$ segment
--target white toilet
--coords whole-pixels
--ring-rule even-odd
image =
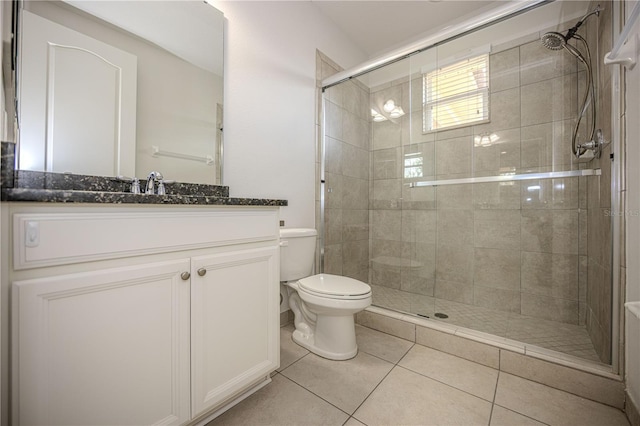
[[[311,275],[313,267],[317,233],[315,229],[291,228],[280,230],[281,281],[288,285],[289,304],[294,314],[295,330],[293,334],[293,340],[310,351],[322,357],[334,360],[346,360],[354,357],[358,353],[355,335],[354,314],[363,310],[371,304],[372,298],[370,285],[351,278],[327,274]]]

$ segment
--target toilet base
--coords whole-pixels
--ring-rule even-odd
[[[297,282],[287,283],[289,288],[289,305],[294,314],[295,330],[292,335],[294,342],[315,354],[331,360],[347,360],[356,356],[358,352],[355,331],[355,314],[361,311],[371,304],[371,297],[370,293],[359,299],[336,299],[326,298],[300,291]]]
[[[357,354],[358,350],[357,345],[352,349],[345,352],[336,352],[317,347],[315,343],[315,338],[314,334],[306,335],[299,330],[295,330],[292,335],[293,341],[311,352],[317,355],[327,359],[340,361],[354,358]]]

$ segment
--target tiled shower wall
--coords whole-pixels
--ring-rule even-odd
[[[496,47],[490,57],[491,81],[490,89],[491,123],[422,135],[421,129],[421,81],[419,75],[379,89],[372,88],[372,99],[401,97],[403,106],[419,113],[404,116],[400,122],[373,123],[372,157],[371,284],[415,293],[409,308],[414,313],[433,314],[434,298],[447,300],[573,324],[584,323],[587,254],[585,229],[586,181],[576,178],[500,183],[466,184],[410,189],[403,178],[402,161],[404,154],[421,152],[424,163],[424,180],[577,169],[579,165],[572,162],[570,143],[578,101],[578,82],[584,80],[575,59],[563,51],[554,52],[543,48],[537,35],[523,45]],[[474,136],[485,132],[496,133],[501,139],[491,147],[474,147]]]
[[[368,88],[354,80],[328,89],[325,95],[325,137],[324,144],[325,166],[325,179],[324,188],[320,187],[320,191],[324,191],[324,272],[351,277],[367,282],[369,263],[369,159],[370,122],[369,93]],[[320,80],[340,71],[340,67],[324,55],[318,51],[317,58]],[[318,132],[319,152],[318,159],[322,151],[322,134]],[[323,100],[318,86],[318,100]],[[321,165],[318,163],[318,175]]]
[[[436,298],[544,319],[587,326],[602,361],[609,363],[611,304],[610,182],[609,148],[601,159],[585,164],[574,163],[571,153],[571,134],[585,85],[585,69],[566,51],[551,51],[542,47],[537,34],[508,45],[494,46],[490,58],[491,80],[491,122],[480,125],[425,134],[421,130],[422,84],[419,74],[369,89],[355,80],[327,89],[325,118],[326,179],[325,190],[325,272],[346,275],[370,282],[375,290],[384,286],[408,297],[387,299],[385,307],[427,315],[434,314]],[[417,154],[423,157],[423,180],[519,173],[602,168],[602,176],[532,181],[408,188],[402,164],[406,154]],[[610,140],[610,78],[598,64],[610,43],[610,26],[599,25],[590,44],[598,72],[598,125]],[[400,119],[375,123],[370,121],[370,109],[392,98],[410,113]],[[491,147],[474,147],[474,135],[495,132],[501,139]],[[319,53],[319,78],[326,78],[341,68]],[[607,5],[599,21],[610,22]],[[581,126],[580,140],[586,140],[586,126]]]
[[[612,321],[612,221],[611,186],[611,144],[605,148],[600,159],[594,160],[592,167],[602,169],[602,175],[587,177],[587,203],[588,213],[587,226],[588,232],[587,243],[588,267],[586,297],[587,304],[586,313],[586,326],[595,348],[602,362],[610,363],[612,339],[611,331]],[[612,140],[611,108],[612,92],[612,67],[602,65],[602,57],[612,49],[612,1],[599,1],[591,3],[590,11],[600,4],[604,9],[600,14],[599,18],[588,21],[584,33],[594,56],[594,71],[597,76],[597,113],[596,128],[601,128],[606,141]]]

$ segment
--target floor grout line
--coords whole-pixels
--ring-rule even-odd
[[[349,418],[354,417],[353,415],[375,390],[389,374],[393,370],[397,364],[374,355],[369,353],[365,351],[361,351],[370,356],[374,357],[390,364],[392,364],[392,367],[375,386],[372,391],[368,393],[361,403],[354,409],[353,413],[349,413],[341,408],[332,403],[305,386],[282,373],[287,369],[302,359],[312,353],[310,352],[306,353],[306,354],[298,359],[277,374],[281,374],[285,378],[296,384],[312,394],[317,397],[349,416],[349,417],[345,422],[349,420]],[[356,420],[361,421],[357,419],[357,417]]]
[[[416,371],[401,365],[396,365],[396,367],[401,368],[407,371],[441,384],[458,391],[486,402],[493,404],[493,401],[479,396],[460,388],[443,381]],[[486,368],[491,368],[490,366]],[[497,379],[496,382],[497,384]]]
[[[389,375],[395,368],[399,366],[399,362],[404,358],[415,345],[415,342],[411,342],[411,345],[398,361],[394,363],[387,360],[383,360],[392,363],[393,365],[389,371],[367,395],[361,403],[356,408],[353,413],[350,417],[352,417],[359,422],[365,424],[353,415],[357,412],[360,407],[364,404],[375,391]],[[369,355],[374,356],[380,359],[383,359],[376,356],[365,351],[362,351]],[[383,332],[379,333],[387,334]],[[405,338],[401,340],[406,340]]]
[[[498,375],[497,375],[493,398],[491,407],[491,411],[490,413],[488,426],[492,425],[491,424],[491,421],[493,417],[494,407],[495,409],[495,402],[497,394],[498,386],[501,372],[499,368],[498,371]],[[500,366],[500,361],[499,364]]]
[[[392,367],[389,371],[367,395],[361,403],[356,408],[351,416],[352,417],[353,417],[361,423],[365,424],[360,420],[354,416],[353,416],[359,409],[369,398],[382,383],[391,373],[398,366],[397,364]]]
[[[352,415],[342,409],[311,390],[287,376],[283,374],[282,375],[283,377],[300,387],[328,404],[347,415],[347,416],[351,417]]]
[[[344,426],[352,420],[367,425],[355,416],[355,415],[380,387],[385,381],[389,380],[389,376],[395,371],[397,373],[401,371],[397,368],[446,386],[449,388],[468,395],[477,399],[491,404],[489,412],[488,420],[486,424],[490,426],[492,421],[498,421],[506,416],[520,416],[542,424],[547,425],[547,423],[520,412],[524,407],[517,405],[513,408],[509,408],[497,403],[497,395],[498,391],[501,387],[500,380],[510,375],[510,374],[495,368],[433,348],[403,339],[410,343],[409,347],[403,352],[397,361],[390,361],[370,352],[375,352],[380,345],[388,342],[388,339],[385,340],[384,336],[390,336],[397,337],[371,328],[372,333],[366,337],[369,341],[370,351],[363,350],[359,347],[359,352],[388,364],[392,367],[385,373],[381,375],[381,377],[377,382],[373,381],[372,389],[366,393],[363,399],[355,408],[351,414],[324,398],[307,387],[286,375],[288,368],[295,365],[303,359],[308,357],[312,352],[308,351],[300,356],[298,351],[287,352],[288,355],[294,355],[287,359],[295,358],[288,366],[279,371],[274,371],[271,375],[271,379],[280,374],[281,379],[285,379],[289,382],[304,390],[310,395],[318,399],[318,404],[322,401],[337,411],[335,416],[341,417],[340,413],[346,416],[346,420],[342,421],[342,426]],[[416,344],[418,345],[464,361],[470,362],[481,367],[489,368],[497,371],[497,375],[493,391],[493,395],[491,399],[486,399],[449,383],[443,381],[401,365],[402,362],[405,361],[412,351],[417,350]],[[502,402],[511,405],[505,397],[505,383],[503,382],[501,397]],[[539,383],[527,378],[514,375],[532,383]],[[365,415],[372,408],[370,404],[367,409],[360,413]],[[501,364],[502,350],[499,353],[499,367]],[[599,405],[607,406],[609,405],[596,401],[592,401]],[[283,334],[281,339],[292,338]],[[558,389],[556,390],[573,395],[572,393]],[[455,380],[450,380],[451,383],[460,383]],[[377,351],[385,355],[386,351]],[[380,392],[385,392],[389,389],[386,388]],[[496,412],[496,406],[501,408]],[[483,420],[481,424],[485,424],[483,414]],[[590,398],[581,398],[591,401]],[[455,361],[451,366],[456,366]],[[542,384],[544,387],[549,385]],[[318,379],[323,380],[320,376]],[[312,387],[314,382],[311,382]]]
[[[496,403],[493,404],[493,405],[517,414],[526,418],[534,421],[547,426],[551,426],[549,424],[540,420],[527,415],[513,409],[514,408],[509,408]]]

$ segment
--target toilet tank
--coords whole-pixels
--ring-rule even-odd
[[[292,281],[312,275],[313,271],[314,257],[316,245],[317,230],[309,228],[280,228],[280,281]]]

